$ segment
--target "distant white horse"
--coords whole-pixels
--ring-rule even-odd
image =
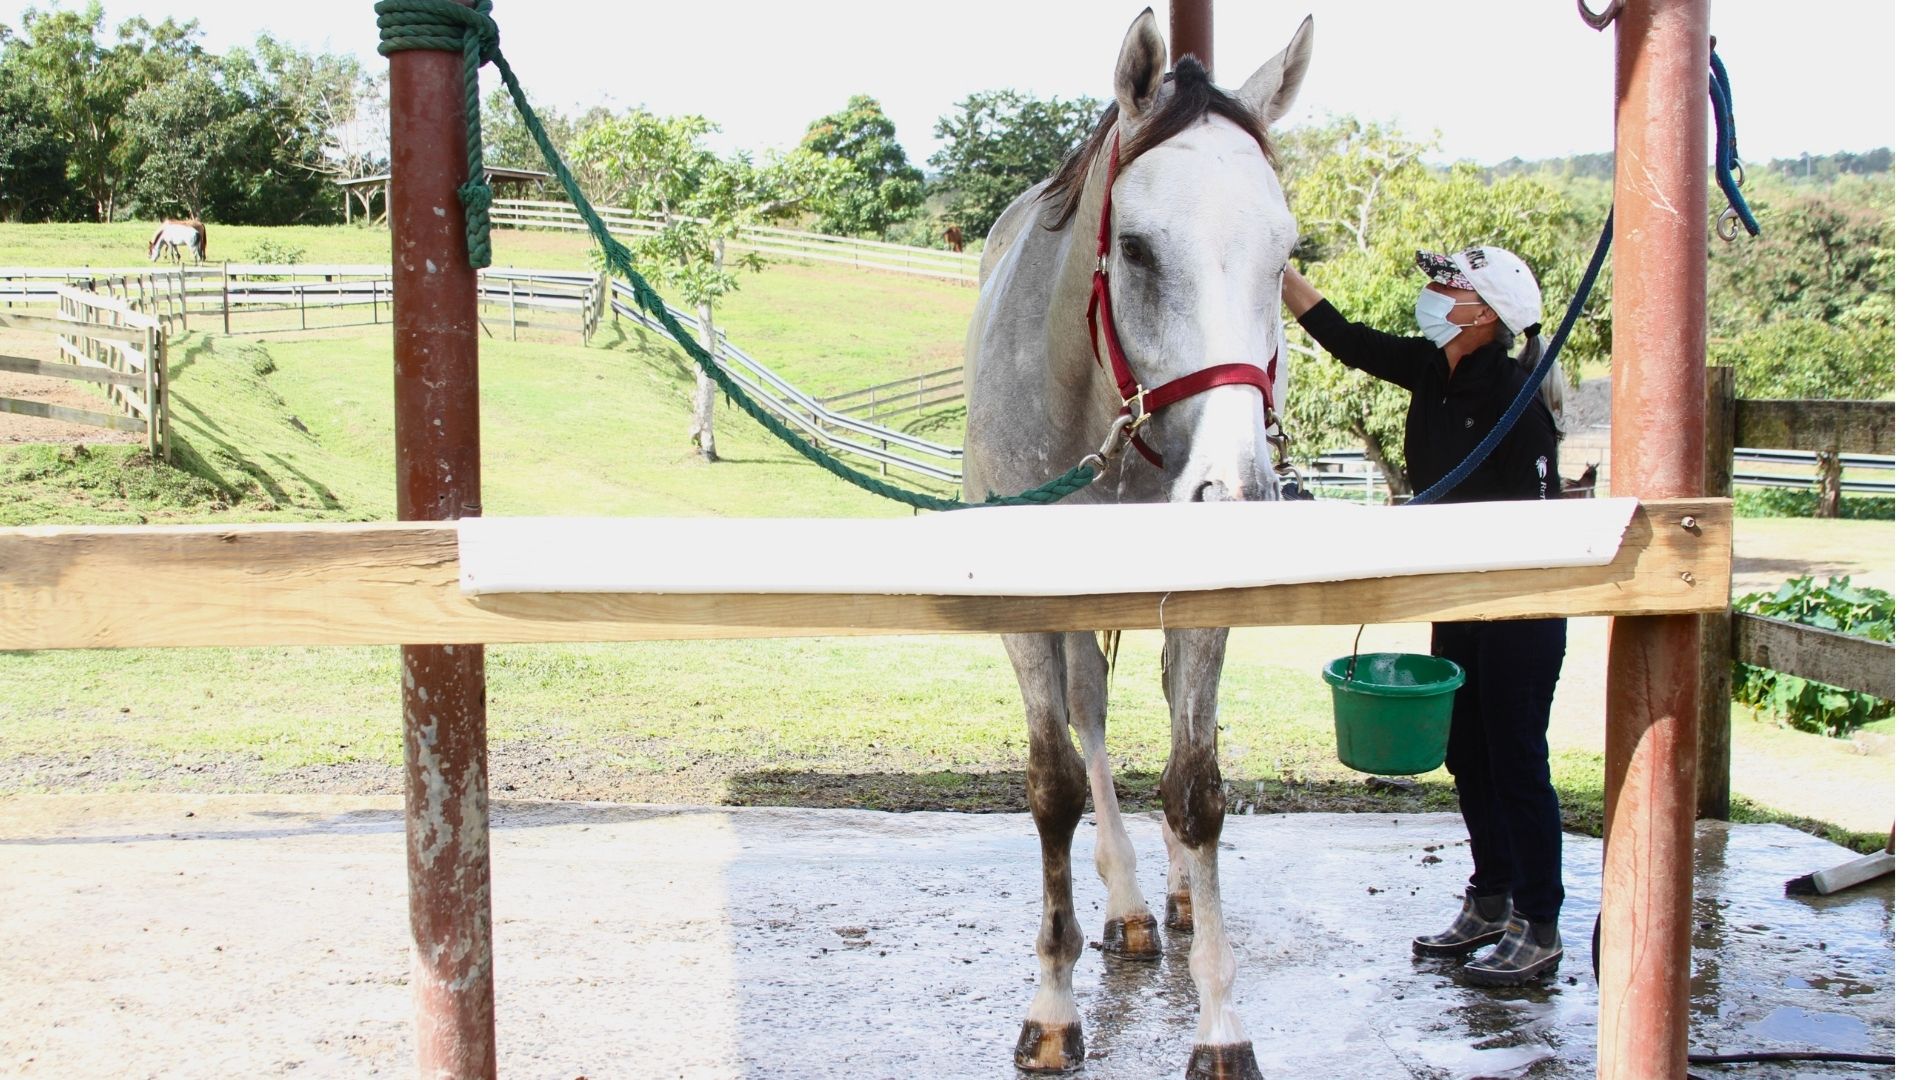
[[[204,262],[207,256],[207,232],[205,224],[197,219],[166,219],[150,240],[149,251],[150,262],[157,261],[163,248],[168,249],[173,260],[177,262],[181,260],[180,248],[185,247],[197,262]]]
[[[1280,277],[1299,234],[1271,163],[1266,131],[1292,103],[1310,60],[1312,21],[1235,93],[1223,92],[1191,57],[1164,76],[1168,53],[1149,10],[1128,29],[1114,75],[1115,103],[1050,181],[1022,194],[997,220],[984,246],[981,290],[965,346],[968,401],[964,486],[968,499],[1029,488],[1108,446],[1106,473],[1075,497],[1084,502],[1267,500],[1279,495],[1267,437],[1285,357],[1278,302]],[[1015,1065],[1030,1071],[1063,1071],[1082,1065],[1085,1047],[1071,979],[1084,939],[1075,916],[1069,853],[1090,785],[1097,817],[1095,863],[1107,890],[1105,953],[1110,957],[1153,959],[1161,953],[1158,928],[1137,884],[1135,852],[1124,831],[1106,749],[1107,670],[1094,633],[1009,634],[1004,640],[1022,692],[1029,730],[1028,798],[1042,846],[1044,906],[1037,942],[1039,981],[1015,1050]],[[1193,930],[1189,968],[1200,1003],[1188,1077],[1258,1077],[1251,1041],[1231,1002],[1236,963],[1224,932],[1216,862],[1226,803],[1216,757],[1217,694],[1227,630],[1167,631],[1162,664],[1174,735],[1160,787],[1169,860],[1167,928]],[[1139,551],[1140,560],[1205,559],[1206,536],[1194,536],[1190,549]]]

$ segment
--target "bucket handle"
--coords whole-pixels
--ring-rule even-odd
[[[1366,624],[1360,624],[1357,628],[1353,646],[1345,672],[1345,681],[1350,684],[1354,677],[1359,642],[1361,634],[1364,630]]]

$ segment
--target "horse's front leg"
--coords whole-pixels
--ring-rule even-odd
[[[1125,829],[1105,743],[1107,708],[1107,665],[1094,634],[1085,632],[1065,635],[1070,717],[1086,760],[1096,815],[1095,865],[1109,895],[1102,948],[1107,955],[1132,960],[1154,960],[1162,953],[1156,922],[1137,884],[1136,853]]]
[[[1225,799],[1216,753],[1217,692],[1227,636],[1226,629],[1169,631],[1165,683],[1172,721],[1172,748],[1161,786],[1167,825],[1184,853],[1190,888],[1194,935],[1188,962],[1200,1002],[1197,1034],[1187,1069],[1188,1080],[1223,1078],[1250,1080],[1261,1076],[1249,1038],[1232,1002],[1237,963],[1225,934],[1217,865],[1218,843],[1225,814]]]
[[[1068,669],[1063,634],[1008,635],[1004,640],[1024,697],[1029,730],[1029,759],[1026,788],[1030,808],[1041,840],[1044,906],[1036,947],[1039,964],[1038,987],[1015,1047],[1015,1066],[1026,1071],[1057,1072],[1078,1068],[1085,1058],[1081,1020],[1073,998],[1072,974],[1085,942],[1073,908],[1070,854],[1072,841],[1087,795],[1086,769],[1069,736]]]

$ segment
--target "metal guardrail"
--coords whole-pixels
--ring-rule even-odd
[[[1364,450],[1326,451],[1311,462],[1316,470],[1308,473],[1308,481],[1326,486],[1361,486],[1370,483],[1384,485],[1384,476],[1371,468],[1353,471],[1318,471],[1323,464],[1345,466],[1367,462]],[[1733,483],[1750,487],[1805,489],[1819,484],[1817,475],[1745,471],[1733,473]],[[1817,454],[1810,452],[1740,448],[1735,451],[1735,461],[1763,464],[1815,466]],[[1894,472],[1896,458],[1892,455],[1840,454],[1840,464],[1846,469]],[[1897,486],[1892,479],[1847,478],[1843,473],[1841,484],[1842,493],[1886,495],[1894,494]]]
[[[714,357],[756,401],[817,442],[878,464],[884,473],[888,467],[896,467],[949,484],[959,485],[962,473],[937,462],[960,462],[961,449],[838,412],[802,391],[733,345],[720,333]],[[630,286],[620,282],[613,283],[611,304],[614,313],[666,337],[666,328],[636,306]],[[669,312],[685,327],[697,330],[698,322],[692,315],[669,307]],[[902,449],[937,460],[930,462],[896,452]],[[855,437],[870,439],[878,445],[855,441]]]

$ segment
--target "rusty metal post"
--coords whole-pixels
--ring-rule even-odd
[[[1699,496],[1704,487],[1705,319],[1708,165],[1708,0],[1636,0],[1621,6],[1616,26],[1616,246],[1614,257],[1612,488],[1615,494],[1651,498]],[[1618,618],[1613,625],[1609,659],[1598,1074],[1603,1080],[1673,1080],[1684,1076],[1688,1032],[1694,823],[1700,687],[1700,625],[1697,616]],[[1683,528],[1679,521],[1654,521],[1656,529]]]
[[[1183,56],[1192,55],[1211,71],[1213,64],[1213,0],[1170,0],[1169,12],[1171,57],[1175,63]]]
[[[398,517],[403,520],[447,520],[481,513],[476,272],[469,266],[463,212],[456,192],[467,176],[461,55],[454,52],[413,50],[390,56],[392,176],[387,209],[392,238]],[[421,1077],[492,1078],[496,1071],[491,925],[484,646],[413,645],[402,647],[408,869],[417,1064]]]

